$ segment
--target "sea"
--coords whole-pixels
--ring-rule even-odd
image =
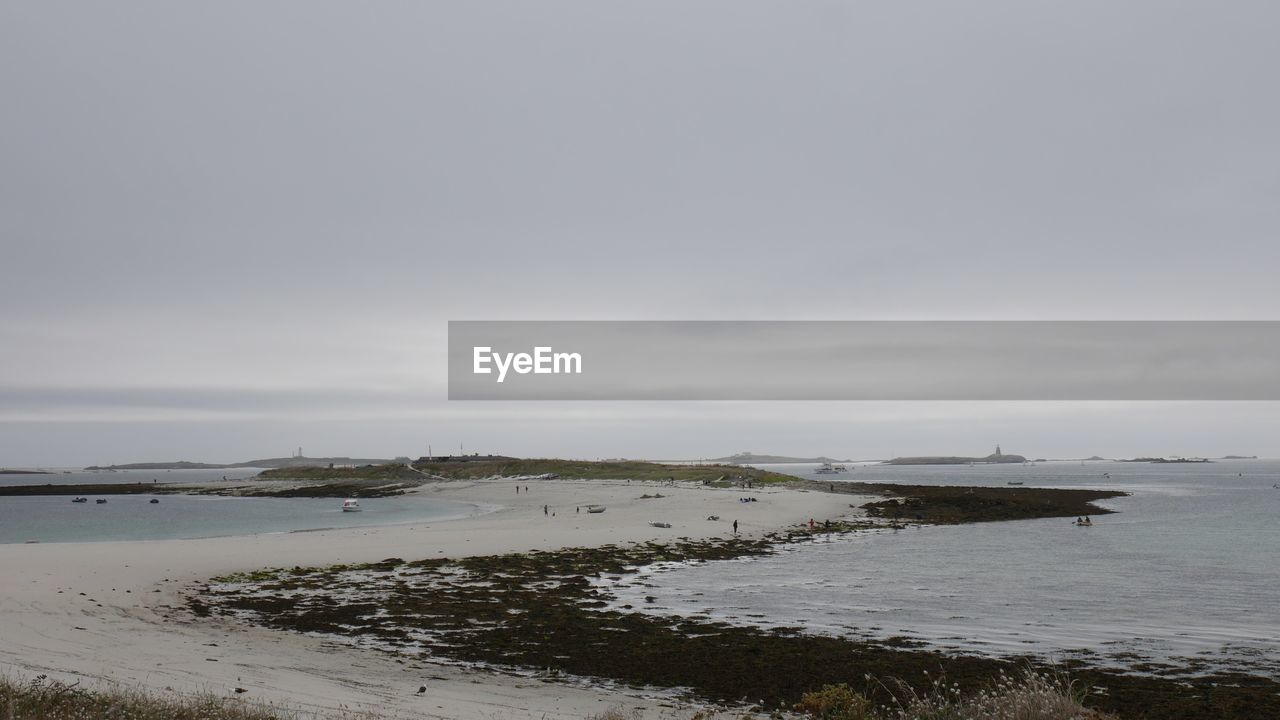
[[[657,565],[611,585],[618,602],[647,613],[695,617],[744,625],[799,628],[803,632],[879,640],[902,639],[933,649],[1004,657],[1031,656],[1050,662],[1077,658],[1097,665],[1193,673],[1230,671],[1280,676],[1280,488],[1280,460],[1224,460],[1203,464],[1163,464],[1063,461],[1024,465],[898,466],[859,463],[840,475],[816,474],[812,464],[760,466],[779,472],[822,481],[915,484],[1113,489],[1131,495],[1098,503],[1116,513],[1092,516],[1092,527],[1078,527],[1068,518],[890,529],[826,536],[767,556],[726,561]]]
[[[0,543],[55,542],[80,542],[185,539],[302,531],[449,520],[487,512],[490,508],[474,504],[419,497],[413,495],[360,499],[361,513],[342,512],[340,498],[265,498],[159,494],[104,495],[105,505],[94,502],[99,496],[87,495],[88,503],[71,503],[72,496],[0,497]],[[53,468],[46,474],[0,474],[0,486],[47,484],[109,484],[196,483],[243,479],[256,475],[261,469],[106,471]]]
[[[1103,666],[1206,672],[1225,670],[1280,676],[1280,488],[1280,460],[1218,460],[1204,465],[1053,461],[1024,465],[897,466],[858,462],[839,475],[817,474],[815,464],[766,465],[767,469],[826,482],[847,482],[1114,489],[1131,494],[1098,503],[1116,512],[1094,516],[1092,527],[1079,527],[1062,518],[864,531],[787,546],[772,555],[726,561],[659,564],[618,581],[602,580],[616,596],[615,608],[626,604],[639,611],[874,640],[906,639],[923,647],[1001,657],[1034,656],[1045,660],[1079,659]],[[177,539],[445,520],[486,512],[481,506],[410,496],[362,499],[363,513],[343,513],[337,499],[292,499],[143,494],[106,496],[107,504],[74,504],[68,496],[0,497],[0,543]],[[203,482],[252,477],[257,468],[226,470],[116,471],[55,470],[48,475],[0,475],[0,485],[102,483]]]

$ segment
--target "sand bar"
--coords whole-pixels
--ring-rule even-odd
[[[744,534],[755,535],[799,523],[858,514],[848,506],[867,501],[861,497],[782,489],[720,489],[702,486],[597,480],[542,480],[516,481],[484,480],[432,484],[417,490],[424,496],[477,504],[491,511],[468,518],[417,524],[191,540],[0,545],[0,569],[6,577],[0,599],[0,666],[6,670],[183,691],[205,690],[230,696],[237,687],[249,690],[242,696],[322,713],[342,708],[445,718],[579,718],[610,707],[639,708],[650,718],[674,713],[670,698],[557,683],[448,666],[416,663],[324,639],[255,627],[216,618],[197,619],[181,608],[186,587],[214,576],[266,567],[314,566],[404,558],[454,557],[656,540],[727,536],[736,518]],[[587,514],[588,504],[606,505],[604,514]],[[671,528],[653,528],[652,521],[670,522]],[[759,502],[738,502],[749,495]]]

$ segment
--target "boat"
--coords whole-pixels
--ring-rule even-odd
[[[72,500],[73,503],[87,503],[87,498],[83,497],[77,497]]]
[[[1071,524],[1079,526],[1091,526],[1093,522],[1086,520],[1079,520],[1081,521],[1076,521]]]
[[[96,505],[97,504],[105,504],[108,502],[106,498],[100,498],[95,500]]]
[[[357,499],[345,499],[341,508],[343,512],[359,512],[362,510]]]
[[[1008,481],[1007,483],[1008,485],[1019,486],[1023,485],[1025,483],[1022,481]]]
[[[671,528],[672,526],[671,524],[666,522],[655,521],[648,524],[651,526],[657,528]]]
[[[815,470],[815,474],[837,474],[843,472],[847,472],[847,468],[843,465],[833,465],[830,463],[823,463],[820,467]]]
[[[158,498],[153,498],[149,500],[150,505],[151,504],[157,504],[160,502]]]
[[[589,513],[596,514],[605,512],[606,507],[602,505],[588,505],[585,510]]]

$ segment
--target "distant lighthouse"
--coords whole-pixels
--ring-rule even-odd
[[[1002,455],[1001,448],[999,444],[997,444],[995,451],[995,455],[997,456],[1001,456]]]

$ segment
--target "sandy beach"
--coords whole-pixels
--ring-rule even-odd
[[[646,718],[678,715],[678,704],[665,694],[601,689],[408,660],[315,637],[261,628],[213,617],[198,619],[182,608],[190,585],[220,575],[269,567],[316,566],[405,558],[457,557],[671,539],[728,536],[735,518],[743,535],[758,535],[796,523],[861,514],[849,507],[866,501],[858,497],[782,489],[720,489],[703,486],[596,480],[520,480],[487,480],[434,483],[416,491],[427,496],[474,504],[483,510],[473,517],[432,523],[191,540],[0,545],[0,566],[6,578],[0,608],[0,668],[28,675],[40,674],[88,684],[107,681],[156,690],[205,691],[231,696],[240,687],[246,699],[277,703],[323,715],[345,710],[444,718],[579,718],[610,708],[639,709]],[[603,514],[586,513],[589,503],[608,506]],[[671,528],[652,528],[652,521],[670,522]],[[749,495],[758,502],[738,502]]]

